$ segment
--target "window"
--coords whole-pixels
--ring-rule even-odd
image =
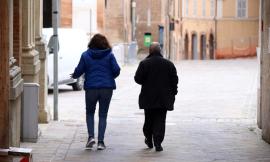
[[[52,2],[51,0],[47,1],[45,0],[43,3],[43,26],[44,28],[48,28],[52,27]]]
[[[237,0],[237,17],[239,18],[243,18],[247,17],[247,0]]]
[[[206,0],[202,0],[202,16],[205,17],[206,15]]]
[[[173,2],[175,3],[171,3],[171,8],[173,11],[173,16],[176,17],[176,9],[175,4],[176,6],[176,1]],[[172,1],[171,0],[171,2],[172,2]]]
[[[185,15],[188,16],[189,8],[189,0],[184,1],[186,2],[185,5]]]
[[[181,12],[180,14],[181,10],[181,5],[180,0],[178,0],[178,7],[179,5],[178,10],[178,18],[182,17],[181,16]]]
[[[218,0],[217,3],[217,16],[218,18],[222,18],[223,12],[223,0]]]
[[[211,14],[210,12],[211,17],[214,17],[215,15],[215,4],[214,0],[211,0],[211,10],[210,8],[211,12],[210,10]]]
[[[197,4],[197,0],[193,0],[193,16],[197,16],[197,7],[198,9]]]

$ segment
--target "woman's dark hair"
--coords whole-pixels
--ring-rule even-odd
[[[112,48],[110,44],[105,36],[101,34],[95,34],[92,38],[88,44],[88,48],[93,49],[106,49],[110,48],[110,49]]]

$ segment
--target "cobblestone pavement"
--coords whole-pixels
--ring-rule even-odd
[[[108,124],[105,140],[108,149],[102,151],[95,150],[91,151],[84,150],[87,138],[87,134],[85,120],[84,97],[84,92],[73,92],[70,87],[62,87],[59,96],[59,122],[50,121],[50,124],[40,125],[42,133],[37,143],[22,143],[22,147],[30,147],[34,149],[34,162],[41,162],[154,162],[208,162],[212,161],[225,162],[232,162],[236,161],[249,162],[270,162],[270,145],[261,140],[260,132],[256,127],[257,71],[258,68],[256,59],[237,59],[235,60],[203,61],[183,61],[176,64],[180,81],[179,84],[179,93],[176,98],[175,111],[168,113],[167,118],[166,136],[163,144],[164,148],[163,152],[158,153],[150,149],[146,149],[142,132],[142,126],[144,118],[143,111],[138,109],[138,95],[141,87],[134,83],[133,78],[137,65],[130,65],[122,68],[121,75],[117,80],[118,89],[114,93],[109,111]],[[49,102],[52,106],[52,93],[49,96]]]

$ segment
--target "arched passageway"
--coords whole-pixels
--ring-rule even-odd
[[[199,59],[198,50],[198,43],[197,34],[192,34],[192,59],[197,60]]]
[[[200,42],[200,47],[201,59],[203,60],[207,59],[206,52],[206,37],[203,33],[203,35],[201,35]]]
[[[188,57],[189,49],[189,41],[188,34],[185,34],[184,45],[184,55],[185,59],[186,59],[190,58]]]
[[[214,59],[214,38],[213,34],[210,34],[209,41],[209,53],[210,59]]]

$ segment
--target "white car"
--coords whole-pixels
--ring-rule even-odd
[[[83,76],[77,79],[70,78],[70,74],[72,74],[80,59],[82,53],[87,50],[87,46],[89,41],[89,36],[88,36],[86,31],[81,30],[77,29],[63,28],[59,28],[58,31],[59,46],[58,59],[58,83],[59,85],[63,85],[63,84],[72,86],[73,90],[78,91],[78,90],[82,90],[84,81]],[[53,53],[50,53],[48,57],[48,88],[51,89],[53,88],[53,57],[54,57]],[[50,38],[53,34],[53,29],[51,28],[45,28],[42,30],[43,34],[43,35],[48,43]]]

